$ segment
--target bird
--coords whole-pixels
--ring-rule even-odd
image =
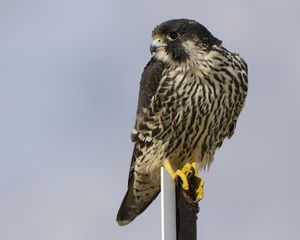
[[[134,144],[132,157],[129,172],[128,187],[118,212],[116,220],[120,226],[129,224],[150,205],[160,192],[160,168],[164,167],[173,179],[181,178],[183,190],[189,190],[189,185],[187,177],[192,171],[200,180],[197,190],[197,200],[203,199],[203,192],[204,180],[197,175],[199,170],[209,168],[213,160],[216,149],[220,148],[225,138],[230,138],[234,133],[236,126],[237,120],[244,106],[248,89],[248,68],[246,63],[239,54],[229,51],[222,45],[222,41],[215,37],[206,27],[194,20],[186,19],[172,19],[164,22],[155,27],[152,33],[152,42],[150,48],[152,57],[144,69],[141,77],[135,125],[132,131],[131,138]]]

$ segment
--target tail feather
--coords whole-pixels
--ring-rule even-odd
[[[133,189],[132,183],[130,183],[128,187],[128,189],[126,193],[119,209],[116,220],[120,226],[123,226],[128,224],[132,221],[148,207],[155,198],[156,198],[160,191],[160,189],[157,190],[153,192],[153,196],[146,202],[136,198],[134,194]]]

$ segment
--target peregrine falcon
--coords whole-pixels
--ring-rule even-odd
[[[153,30],[152,35],[153,40],[150,49],[153,56],[144,69],[140,83],[140,88],[135,127],[132,133],[132,140],[134,144],[132,159],[129,172],[128,189],[120,207],[117,217],[118,225],[125,225],[129,223],[145,210],[160,192],[160,167],[164,166],[173,179],[181,178],[183,189],[188,190],[189,186],[187,175],[193,171],[198,177],[198,170],[208,168],[212,162],[215,151],[221,146],[225,138],[229,138],[233,135],[238,117],[243,107],[247,93],[247,63],[236,53],[232,53],[225,48],[220,40],[215,37],[202,25],[194,20],[182,19],[177,19],[163,22]],[[201,200],[203,196],[203,179],[199,178],[201,180],[197,189],[197,199]]]

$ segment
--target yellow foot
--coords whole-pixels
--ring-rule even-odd
[[[191,192],[193,196],[194,194],[197,201],[199,201],[203,199],[204,195],[204,179],[200,178],[198,174],[196,162],[194,162],[191,164],[187,163],[182,169],[175,172],[174,171],[171,166],[169,161],[167,160],[164,165],[165,168],[169,173],[174,180],[175,180],[176,176],[180,178],[182,182],[182,188],[187,192]]]
[[[204,185],[205,181],[201,178],[199,178],[200,180],[200,182],[196,191],[196,195],[197,195],[196,197],[198,201],[202,200],[204,196]]]
[[[181,179],[182,183],[182,188],[186,191],[191,191],[196,193],[196,200],[199,201],[203,199],[204,195],[204,181],[203,179],[199,177],[196,164],[194,161],[192,164],[187,163],[182,169],[183,170],[178,170],[176,171],[176,175]]]

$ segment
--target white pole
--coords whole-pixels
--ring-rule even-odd
[[[163,167],[161,169],[161,222],[162,240],[176,240],[176,195],[175,184],[173,180]]]

